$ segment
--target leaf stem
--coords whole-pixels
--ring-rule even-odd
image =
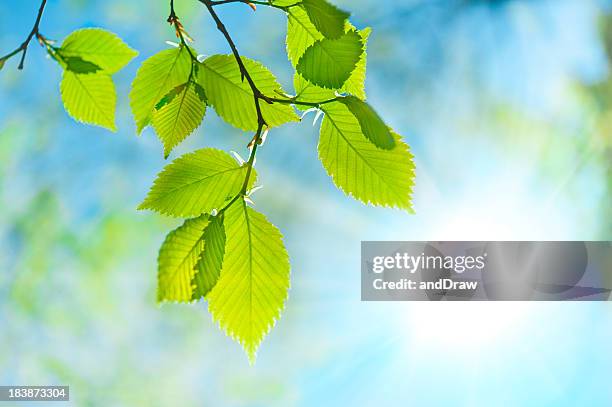
[[[0,61],[4,62],[14,56],[21,52],[22,53],[20,61],[18,67],[19,71],[23,69],[26,55],[28,47],[33,37],[36,36],[38,39],[40,35],[39,31],[39,27],[46,4],[48,0],[42,0],[38,12],[34,25],[30,32],[23,43],[17,48],[13,51],[2,57],[0,57]]]
[[[294,104],[315,107],[320,107],[320,105],[331,103],[339,100],[343,97],[339,96],[334,98],[317,102],[313,102],[301,101],[296,97],[286,99],[276,98],[267,98],[271,101],[275,103],[290,104]]]
[[[220,18],[214,9],[215,3],[210,0],[198,0],[205,5],[209,13],[217,25],[217,28],[225,38],[237,62],[243,81],[246,79],[253,93],[257,117],[257,130],[251,142],[252,147],[250,156],[247,165],[247,173],[240,192],[219,212],[222,212],[230,206],[238,199],[246,194],[254,163],[258,145],[261,144],[263,129],[267,125],[261,109],[261,100],[272,105],[272,99],[266,96],[260,91],[246,68],[234,41]]]
[[[218,5],[238,2],[248,4],[261,4],[283,9],[284,10],[297,4],[282,7],[276,6],[270,1],[226,0],[197,0],[205,5],[209,13],[215,22],[218,29],[226,40],[238,65],[243,82],[246,79],[253,93],[257,117],[257,129],[253,138],[249,145],[251,148],[250,157],[246,164],[247,168],[247,172],[240,192],[229,201],[218,213],[221,214],[240,198],[246,195],[250,178],[252,174],[253,168],[258,147],[261,143],[264,132],[264,128],[267,124],[263,115],[261,108],[261,101],[271,104],[275,103],[294,104],[300,104],[308,106],[318,107],[322,104],[329,103],[336,101],[339,97],[319,102],[304,102],[298,101],[296,97],[287,99],[269,97],[263,94],[258,88],[243,62],[236,45],[230,34],[220,18],[213,8]],[[176,18],[173,7],[173,0],[171,0],[171,17]]]

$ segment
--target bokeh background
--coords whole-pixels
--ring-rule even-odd
[[[62,109],[59,93],[60,68],[32,43],[23,73],[12,59],[0,73],[0,384],[69,384],[74,406],[317,406],[321,405],[612,406],[612,309],[608,303],[360,303],[359,250],[361,240],[612,240],[612,2],[592,0],[405,0],[401,1],[337,0],[337,4],[352,11],[357,27],[372,26],[367,85],[370,100],[411,145],[417,164],[416,215],[364,206],[335,189],[316,157],[317,131],[308,115],[304,122],[273,131],[257,159],[263,187],[254,197],[258,208],[283,231],[292,263],[292,288],[285,312],[260,349],[256,366],[250,366],[240,346],[225,336],[211,320],[205,305],[155,305],[156,253],[167,231],[179,221],[135,210],[163,163],[161,146],[151,129],[137,138],[126,95],[139,63],[175,38],[167,23],[168,5],[163,0],[50,0],[40,29],[48,38],[61,39],[80,26],[99,26],[117,32],[141,55],[117,76],[119,132],[115,134],[73,122]],[[285,17],[276,10],[260,7],[256,13],[240,3],[220,10],[244,55],[264,61],[291,90],[291,71],[284,52]],[[170,157],[207,145],[245,154],[250,136],[226,125],[209,110],[204,125]],[[31,29],[39,1],[0,1],[0,54],[14,49]],[[176,0],[176,7],[201,53],[229,52],[201,5],[194,0]]]

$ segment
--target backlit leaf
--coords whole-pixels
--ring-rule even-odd
[[[132,49],[113,33],[99,28],[87,28],[74,31],[64,39],[61,48],[56,52],[64,58],[79,58],[95,65],[106,72],[112,74],[117,72],[130,62],[138,53]]]
[[[367,103],[353,96],[349,96],[339,99],[339,101],[347,106],[351,112],[357,119],[361,127],[362,132],[366,138],[370,140],[375,145],[380,148],[388,150],[392,149],[395,145],[394,138],[388,127],[372,107]]]
[[[226,238],[223,220],[223,216],[210,217],[210,222],[205,229],[203,238],[205,246],[195,267],[195,273],[193,281],[194,285],[193,299],[197,300],[205,297],[216,284],[220,274],[225,251]]]
[[[325,88],[336,89],[340,89],[344,84],[348,80],[360,59],[363,52],[363,44],[360,35],[355,31],[350,31],[338,39],[333,40],[329,39],[324,39],[316,42],[306,50],[304,54],[300,59],[296,69],[305,79],[314,84]]]
[[[130,94],[130,104],[137,126],[138,134],[150,123],[155,107],[165,95],[178,86],[187,82],[192,68],[192,62],[189,53],[185,47],[180,47],[164,50],[145,60],[139,69],[133,82]]]
[[[245,179],[247,168],[239,165],[230,155],[222,151],[211,148],[204,148],[180,157],[165,167],[163,171],[159,174],[146,198],[138,209],[149,209],[168,215],[180,217],[186,217],[197,216],[203,213],[209,213],[214,209],[220,209],[229,200],[239,193]],[[249,180],[249,189],[255,183],[256,175],[254,169]]]
[[[288,25],[287,28],[287,37],[286,44],[288,56],[291,63],[295,67],[306,50],[316,42],[324,38],[323,34],[319,32],[310,19],[306,11],[301,7],[292,7],[287,10]]]
[[[196,272],[195,267],[205,247],[204,237],[204,231],[210,223],[208,215],[203,216],[185,221],[183,225],[168,234],[160,249],[158,259],[158,283],[157,298],[158,302],[168,301],[191,302],[194,290],[194,285],[192,281]]]
[[[358,32],[364,44],[362,56],[348,79],[338,92],[351,94],[363,100],[366,98],[365,87],[366,66],[367,62],[366,49],[366,43],[371,30],[367,28]],[[297,72],[294,74],[294,86],[296,95],[298,100],[309,102],[318,102],[330,99],[335,96],[335,91],[330,89],[326,89],[311,83],[305,79]],[[301,109],[307,109],[309,106],[301,106],[296,106]]]
[[[321,107],[325,114],[321,127],[318,150],[322,164],[337,186],[346,193],[365,203],[370,203],[374,205],[401,208],[412,212],[411,194],[414,183],[414,168],[413,157],[408,148],[399,135],[392,133],[395,139],[395,146],[389,150],[385,150],[378,148],[365,137],[358,121],[345,104],[338,102],[334,102]]]
[[[210,104],[214,107],[216,112],[228,123],[238,128],[249,131],[255,131],[258,125],[253,93],[246,79],[243,82],[237,62],[232,55],[213,55],[202,62],[202,83]],[[257,87],[264,95],[275,97],[284,92],[271,72],[258,62],[243,57],[242,59],[246,67]],[[291,106],[277,103],[271,104],[261,101],[261,110],[268,127],[275,127],[290,122],[298,121],[299,119]]]
[[[308,15],[310,20],[320,33],[321,33],[327,38],[336,39],[343,35],[344,33],[345,22],[349,16],[349,13],[339,9],[325,0],[304,0],[300,3]]]
[[[279,231],[263,215],[248,207],[243,200],[239,200],[226,211],[224,221],[226,236],[225,254],[219,279],[207,298],[209,302],[209,310],[213,317],[228,334],[242,345],[252,363],[255,358],[256,352],[265,335],[269,332],[279,317],[287,298],[290,281],[290,266],[288,256]]]
[[[206,104],[199,96],[193,83],[186,83],[177,87],[172,90],[157,104],[153,113],[151,121],[157,135],[164,145],[164,157],[167,158],[172,149],[192,133],[200,124],[204,117],[206,109]]]
[[[367,62],[367,45],[368,39],[371,33],[371,28],[365,28],[358,31],[360,37],[363,45],[363,51],[360,58],[350,76],[339,91],[353,95],[364,101],[366,98],[365,85]]]
[[[77,74],[65,69],[60,87],[61,95],[64,106],[69,115],[78,121],[89,124],[96,125],[106,128],[112,131],[116,131],[115,118],[116,94],[114,85],[110,76],[102,73],[98,74]]]

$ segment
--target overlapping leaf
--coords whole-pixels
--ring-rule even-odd
[[[366,43],[371,30],[369,28],[358,31],[364,43],[363,52],[359,61],[348,79],[339,91],[353,95],[364,101],[366,97],[365,88],[365,81],[367,58],[365,48],[366,50],[365,42]],[[296,99],[301,101],[313,103],[331,99],[336,95],[334,89],[327,89],[313,84],[305,79],[297,72],[294,74],[294,87],[296,94]],[[297,105],[297,108],[304,109],[309,107]]]
[[[365,84],[367,64],[367,43],[372,30],[368,27],[358,31],[360,37],[363,45],[361,56],[350,76],[339,91],[353,95],[363,100],[366,100]],[[349,30],[355,28],[349,25]]]
[[[301,7],[292,7],[287,10],[288,21],[286,47],[289,59],[295,68],[306,50],[317,41],[324,39],[324,36],[317,29],[310,19],[307,12]]]
[[[253,93],[247,81],[243,79],[237,63],[232,55],[214,55],[203,61],[201,68],[203,85],[209,102],[226,122],[240,129],[253,131],[257,129],[258,125]],[[271,72],[258,62],[243,57],[242,59],[257,88],[265,95],[272,97],[277,97],[284,92]],[[275,127],[290,122],[298,121],[299,119],[291,106],[279,103],[269,104],[261,101],[262,113],[269,127]]]
[[[138,134],[151,122],[151,120],[156,106],[162,98],[175,88],[187,82],[191,72],[192,66],[192,61],[187,48],[180,46],[180,47],[164,50],[147,59],[140,67],[132,84],[132,88],[130,94],[130,105],[136,122]]]
[[[305,51],[298,63],[296,69],[305,79],[314,84],[321,87],[333,89],[340,89],[350,77],[360,59],[363,52],[363,44],[359,35],[356,31],[350,31],[337,39],[324,39],[316,42]]]
[[[302,0],[301,5],[306,12],[310,20],[317,30],[327,38],[336,39],[344,34],[345,23],[350,14],[339,9],[325,0]]]
[[[183,225],[168,234],[159,252],[158,263],[158,283],[157,298],[158,302],[168,301],[191,302],[194,290],[194,285],[192,281],[196,272],[195,268],[205,247],[205,240],[204,231],[210,223],[209,215],[203,215],[197,218],[185,221]]]
[[[397,134],[392,133],[395,139],[395,146],[389,150],[379,149],[364,136],[359,122],[344,103],[334,102],[321,107],[325,113],[321,128],[318,150],[322,164],[337,186],[346,193],[365,203],[370,203],[374,205],[400,208],[412,211],[411,195],[414,182],[414,164],[408,147]]]
[[[112,131],[116,131],[115,118],[116,92],[112,79],[109,75],[101,74],[78,74],[65,69],[60,86],[61,97],[66,111],[72,117],[76,120],[85,123],[100,126],[108,129]]]
[[[76,120],[84,123],[96,125],[112,130],[116,130],[115,119],[116,94],[114,85],[110,75],[121,69],[138,54],[124,43],[121,39],[111,32],[97,28],[88,28],[72,32],[64,41],[61,47],[52,51],[52,56],[65,69],[60,87],[63,104],[68,114]]]
[[[341,103],[345,104],[358,121],[360,125],[363,135],[375,145],[380,148],[388,150],[392,149],[395,144],[394,138],[388,127],[372,107],[367,103],[353,96],[349,96],[338,99]]]
[[[205,246],[195,267],[195,274],[193,280],[194,288],[193,295],[193,299],[196,300],[206,297],[207,295],[217,283],[220,273],[225,252],[226,238],[222,216],[210,217],[210,223],[206,226],[203,237]]]
[[[69,59],[76,58],[94,65],[107,73],[112,74],[116,73],[128,64],[138,53],[132,49],[113,33],[99,28],[87,28],[73,31],[63,42],[61,48],[56,52],[64,59]]]
[[[245,179],[247,168],[239,165],[231,156],[222,151],[210,148],[205,148],[182,156],[164,168],[155,181],[153,186],[139,209],[148,209],[172,216],[183,217],[197,216],[203,213],[209,213],[214,209],[220,209],[230,199],[239,193]],[[257,179],[254,171],[249,180],[249,189]]]
[[[164,145],[164,156],[167,158],[173,148],[193,132],[200,124],[204,117],[206,109],[206,100],[201,98],[205,95],[197,90],[198,84],[194,82],[189,82],[179,86],[171,91],[157,104],[152,115],[151,122],[156,133]]]
[[[68,56],[62,58],[62,62],[65,63],[65,69],[78,74],[87,74],[96,73],[102,70],[102,68],[95,64],[91,62],[87,61],[80,57],[76,56]]]
[[[238,341],[244,348],[250,360],[254,361],[257,348],[279,317],[288,294],[290,271],[288,255],[282,241],[282,236],[276,227],[267,221],[263,215],[248,207],[244,201],[239,200],[226,211],[224,220],[226,236],[225,254],[219,279],[208,295],[209,309],[213,317],[227,333]]]

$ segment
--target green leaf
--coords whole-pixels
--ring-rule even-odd
[[[336,97],[335,91],[333,90],[323,88],[312,84],[305,79],[297,72],[294,75],[294,86],[296,94],[296,100],[311,103],[317,103],[331,99]],[[295,106],[301,110],[307,110],[313,107],[312,106],[306,105],[300,105],[298,102]]]
[[[192,301],[192,295],[194,288],[192,281],[196,273],[195,267],[205,247],[205,235],[204,231],[210,223],[207,214],[199,217],[185,221],[183,225],[168,234],[160,249],[158,259],[158,283],[157,298],[158,302],[168,301],[187,302]]]
[[[228,334],[242,345],[252,363],[255,359],[256,351],[264,337],[271,329],[280,315],[287,297],[290,283],[290,267],[288,255],[282,241],[282,234],[263,215],[248,207],[242,199],[226,210],[224,224],[227,239],[221,273],[218,282],[208,295],[209,309],[213,317]]]
[[[62,60],[66,65],[66,69],[78,74],[84,74],[95,73],[101,70],[99,66],[91,62],[85,60],[80,57],[73,56],[75,57],[63,57]]]
[[[356,117],[361,127],[362,132],[366,138],[379,148],[388,150],[392,149],[395,145],[394,137],[388,127],[376,112],[370,105],[354,96],[347,96],[338,100],[347,106],[352,114]]]
[[[172,101],[180,94],[184,91],[188,84],[189,83],[186,83],[179,85],[166,94],[155,106],[155,110],[159,110],[170,103]]]
[[[116,131],[115,118],[116,94],[114,85],[109,75],[101,73],[99,74],[77,74],[65,69],[60,87],[61,95],[64,106],[69,115],[78,121],[89,124],[96,125],[106,128],[112,131]]]
[[[318,41],[308,48],[300,59],[296,69],[305,79],[314,84],[325,88],[336,89],[340,89],[344,84],[348,80],[360,59],[363,52],[363,45],[360,35],[355,31],[350,31],[338,39],[333,40],[325,39]]]
[[[4,59],[0,59],[0,70],[2,70],[5,64],[6,60]]]
[[[192,82],[193,87],[194,85],[194,90],[202,102],[207,103],[207,97],[204,89],[202,85],[197,82]]]
[[[155,107],[165,95],[178,86],[187,82],[192,68],[192,62],[188,50],[182,46],[181,47],[164,50],[145,60],[139,69],[133,82],[130,94],[130,104],[137,126],[137,132],[140,133],[146,126],[150,124]]]
[[[360,58],[350,76],[341,89],[342,92],[349,93],[363,100],[366,100],[365,85],[367,62],[367,45],[368,39],[371,33],[371,29],[369,27],[358,31],[360,37],[363,45],[363,51]]]
[[[288,19],[287,42],[287,52],[292,65],[295,67],[306,50],[316,42],[323,39],[324,37],[309,19],[308,15],[302,7],[292,7],[287,10]],[[364,87],[367,58],[365,50],[367,41],[371,31],[370,27],[358,31],[363,44],[363,51],[361,57],[351,75],[340,91],[352,94],[362,99],[366,98]],[[350,32],[356,28],[346,21],[345,31]]]
[[[325,38],[317,29],[311,21],[306,11],[301,7],[292,7],[287,10],[288,23],[286,44],[288,56],[291,63],[295,67],[306,50],[316,42]]]
[[[351,94],[363,100],[366,98],[365,89],[365,81],[367,58],[365,50],[368,37],[371,31],[369,28],[359,31],[359,33],[364,45],[362,55],[351,75],[344,85],[339,91]],[[335,94],[334,90],[326,89],[315,85],[309,82],[296,72],[294,76],[294,86],[297,99],[302,101],[315,103],[333,98]],[[295,105],[304,111],[310,107],[306,106]]]
[[[325,0],[304,0],[300,3],[308,15],[310,20],[320,33],[322,33],[326,38],[335,39],[341,37],[344,33],[345,22],[349,16],[349,13],[339,9]]]
[[[335,91],[331,89],[326,89],[312,84],[305,79],[297,72],[294,75],[294,86],[296,93],[296,99],[302,101],[311,103],[315,103],[326,100],[336,97]]]
[[[226,238],[222,215],[218,216],[210,217],[210,222],[204,231],[203,237],[205,244],[204,249],[201,254],[195,267],[195,273],[193,283],[195,286],[192,299],[195,300],[206,297],[207,295],[217,283],[220,273],[225,252]]]
[[[214,209],[221,209],[224,204],[240,192],[246,175],[247,167],[241,166],[229,155],[222,151],[211,148],[205,148],[180,157],[164,168],[155,181],[152,188],[143,202],[138,209],[150,209],[166,215],[181,217],[197,216],[203,213],[209,213]],[[255,183],[256,175],[254,169],[249,180],[249,189]]]
[[[258,125],[253,93],[246,79],[243,82],[237,62],[232,55],[213,55],[205,60],[202,64],[202,83],[209,101],[219,115],[228,123],[238,128],[249,131],[255,131]],[[242,57],[243,62],[257,87],[263,94],[272,97],[277,97],[279,93],[285,93],[271,72],[258,62]],[[275,127],[290,122],[300,121],[292,106],[277,103],[269,104],[262,101],[260,107],[265,120],[269,127]]]
[[[95,65],[106,72],[112,74],[117,72],[130,62],[130,61],[139,54],[126,44],[115,34],[99,28],[86,28],[74,31],[65,38],[58,52],[63,58],[79,58]]]
[[[175,88],[158,103],[153,113],[151,121],[156,133],[164,145],[164,157],[167,158],[172,149],[192,133],[201,123],[204,117],[206,109],[206,103],[202,101],[195,89],[194,83],[186,83]]]
[[[382,206],[402,208],[412,212],[411,194],[414,183],[414,165],[408,145],[402,142],[399,135],[392,133],[395,139],[395,147],[389,150],[380,149],[366,139],[358,121],[345,104],[338,102],[335,102],[321,106],[325,114],[321,127],[318,151],[322,164],[337,186],[346,193],[367,204]]]

